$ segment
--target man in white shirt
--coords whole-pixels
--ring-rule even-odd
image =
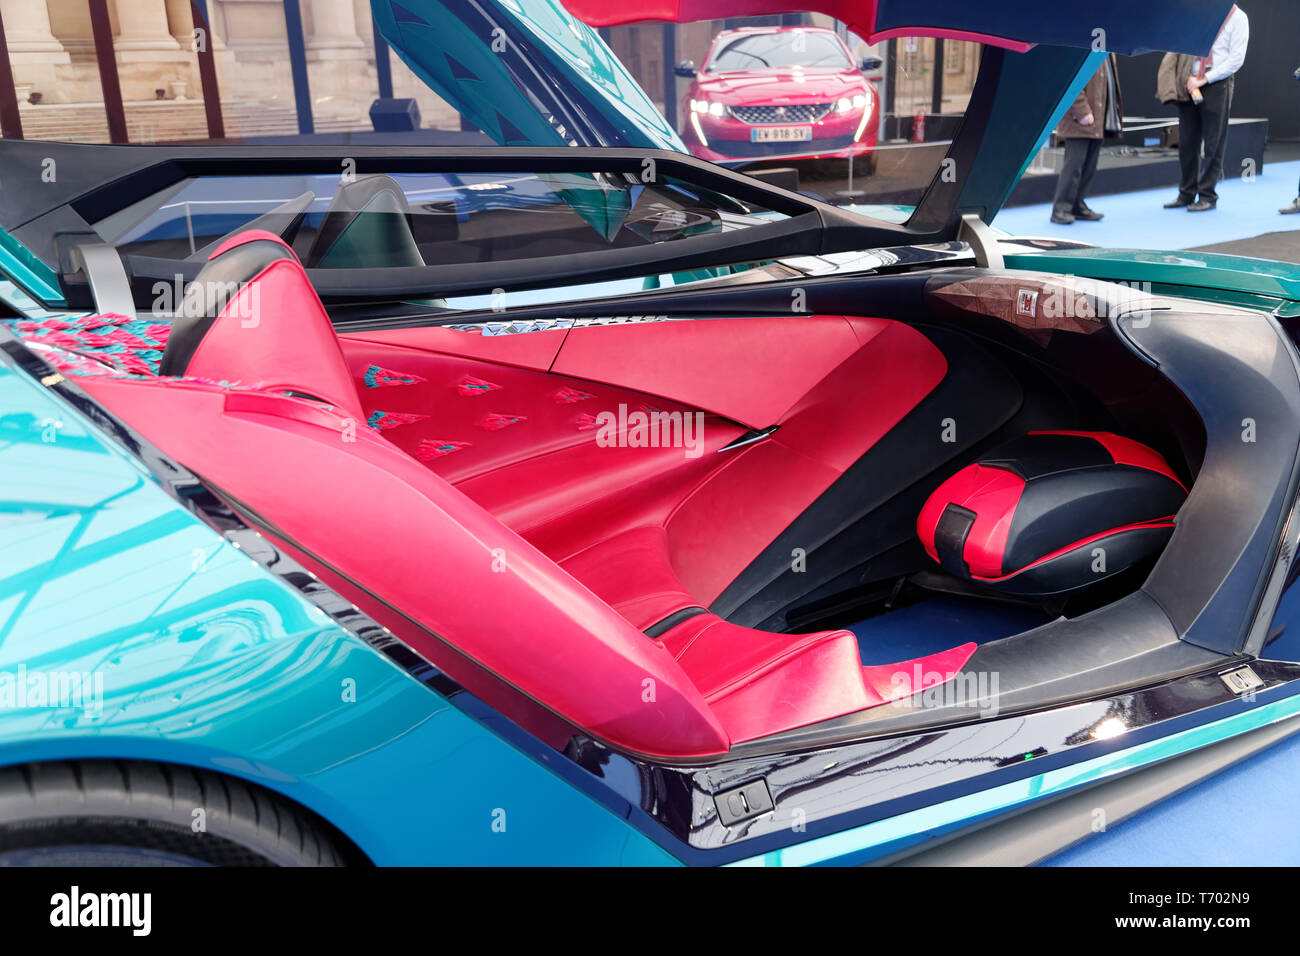
[[[1196,60],[1186,80],[1187,100],[1179,98],[1179,153],[1182,173],[1178,198],[1164,208],[1186,208],[1191,212],[1207,211],[1217,207],[1217,184],[1223,173],[1223,159],[1228,134],[1230,106],[1235,75],[1244,63],[1249,40],[1249,20],[1244,11],[1234,5],[1216,39],[1208,58]],[[1200,162],[1202,145],[1204,149],[1204,163]]]

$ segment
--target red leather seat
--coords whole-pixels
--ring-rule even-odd
[[[707,397],[759,418],[712,422],[696,457],[652,448],[599,449],[589,437],[591,412],[640,401],[695,415],[690,403],[667,402],[616,384],[588,382],[528,365],[481,370],[466,359],[371,343],[351,344],[352,371],[321,303],[291,249],[270,233],[251,231],[221,244],[192,286],[166,345],[161,374],[262,386],[260,396],[191,383],[161,403],[147,381],[105,379],[92,384],[95,394],[182,460],[275,520],[292,539],[428,626],[495,673],[597,733],[645,752],[697,754],[871,707],[912,693],[915,672],[935,682],[949,679],[975,651],[972,643],[917,661],[863,668],[855,636],[846,630],[794,635],[742,628],[704,610],[717,588],[933,387],[946,371],[942,357],[915,330],[883,320],[807,322],[827,337],[821,368],[778,403],[739,368],[746,387],[733,392],[713,386]],[[453,482],[510,500],[533,499],[515,522],[503,522],[452,487]],[[872,370],[871,345],[914,360],[908,381]],[[781,424],[778,438],[720,456],[717,451],[755,424]],[[623,693],[648,677],[657,687],[657,707],[628,709]],[[350,444],[330,438],[345,415],[372,424]],[[761,354],[776,351],[784,326],[765,321]],[[551,560],[506,529],[505,523],[528,525]],[[510,556],[498,576],[479,560],[495,546]],[[753,507],[726,507],[718,502],[742,484]],[[863,417],[846,398],[866,395],[879,414]],[[720,325],[668,331],[718,337],[729,330]],[[614,495],[573,478],[584,474],[613,487]],[[327,403],[334,413],[282,393]],[[365,412],[359,396],[382,405]],[[709,546],[723,555],[700,559]]]
[[[1186,498],[1186,489],[1159,453],[1128,438],[1105,432],[1035,431],[1002,446],[951,476],[932,493],[918,516],[917,532],[929,556],[956,576],[1011,593],[1040,597],[1066,593],[1096,584],[1158,554],[1174,531],[1174,517]]]
[[[161,375],[203,378],[222,383],[239,383],[320,400],[361,421],[362,409],[330,319],[294,253],[279,237],[261,230],[251,230],[232,237],[216,249],[187,291],[168,337],[159,370]]]
[[[670,564],[668,534],[660,527],[643,527],[620,534],[561,563],[562,567],[672,655],[735,741],[753,739],[871,707],[912,694],[915,674],[924,674],[930,682],[946,681],[965,664],[977,645],[968,643],[936,655],[896,664],[862,667],[856,635],[843,630],[790,635],[737,626],[708,611],[684,588]]]

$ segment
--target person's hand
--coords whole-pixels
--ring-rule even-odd
[[[1094,115],[1090,112],[1079,120],[1079,125],[1086,127],[1092,126],[1095,121]]]
[[[1199,79],[1194,76],[1188,76],[1187,87],[1189,93],[1199,89],[1206,85],[1207,81],[1204,79]]]

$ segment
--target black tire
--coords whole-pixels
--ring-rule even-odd
[[[342,866],[349,861],[329,828],[283,798],[234,778],[186,767],[132,761],[86,760],[45,763],[0,769],[0,866],[45,865]]]

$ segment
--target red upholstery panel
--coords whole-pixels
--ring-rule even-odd
[[[692,405],[759,429],[777,423],[787,410],[860,345],[853,329],[841,316],[802,315],[798,316],[661,322],[571,329],[552,368],[557,373],[611,383]]]
[[[733,625],[711,613],[689,618],[660,638],[703,694],[735,743],[755,739],[864,709],[907,696],[923,688],[915,685],[918,674],[924,687],[950,681],[978,647],[972,642],[929,657],[882,666],[862,667],[856,638],[849,631],[831,631],[800,635],[774,634]]]
[[[223,381],[257,382],[269,390],[301,391],[320,398],[359,418],[361,410],[329,318],[297,259],[277,260],[240,287],[204,335],[185,369],[186,376]],[[242,242],[267,240],[285,244],[270,233],[254,231],[232,238],[212,254],[211,260]]]
[[[596,445],[598,417],[602,411],[617,415],[620,405],[632,410],[652,407],[685,415],[695,410],[628,390],[520,368],[410,348],[346,339],[341,342],[368,421],[380,428],[385,437],[454,483],[493,473],[507,475],[513,466],[567,448]],[[479,336],[452,332],[473,344]],[[530,333],[500,338],[526,338],[547,333]]]
[[[458,487],[558,562],[629,530],[645,526],[662,526],[671,511],[703,477],[723,462],[716,450],[742,433],[740,427],[706,417],[702,455],[689,459],[680,448],[650,448],[600,447],[591,441],[460,482]]]
[[[669,563],[697,603],[707,605],[790,523],[940,382],[947,370],[943,356],[920,332],[891,320],[830,315],[645,323],[572,329],[551,374],[468,359],[506,340],[526,340],[554,333],[529,333],[486,338],[452,330],[403,330],[385,334],[389,340],[421,345],[420,349],[345,336],[343,345],[368,417],[382,410],[415,419],[383,429],[385,437],[415,455],[560,562],[639,527],[667,528]],[[689,413],[691,400],[707,408],[724,407],[749,424],[782,426],[772,440],[717,457],[714,452],[743,433],[743,427],[712,415],[705,418],[703,453],[691,458],[678,449],[602,447],[595,442],[595,416],[620,406]],[[380,387],[367,388],[367,369],[382,369]],[[556,374],[563,368],[589,377]]]
[[[665,531],[659,527],[642,527],[620,534],[565,561],[561,566],[624,616],[635,627],[644,630],[685,608],[699,604],[682,586],[668,560]]]
[[[798,453],[772,439],[734,452],[726,453],[731,461],[714,473],[669,517],[667,527],[671,559],[688,591],[696,596],[700,605],[708,606],[755,557],[840,475],[834,468]]]
[[[959,501],[976,512],[977,516],[967,536],[963,554],[972,574],[984,578],[1001,576],[1008,536],[1017,505],[1025,488],[1025,479],[1005,469],[974,464],[959,471],[941,485],[927,500],[918,518],[917,530],[926,552],[933,560],[939,560],[934,544],[937,525],[950,501]]]
[[[804,395],[781,421],[772,439],[734,455],[726,467],[711,475],[670,517],[668,527],[672,559],[687,587],[705,606],[714,600],[748,564],[845,471],[909,413],[942,381],[948,366],[939,350],[919,332],[899,323],[875,319],[868,342],[830,372]],[[934,422],[934,441],[940,440],[940,422]]]
[[[782,444],[829,465],[841,473],[847,469],[937,387],[947,373],[947,363],[941,352],[917,330],[900,323],[878,321],[868,342],[816,384],[781,420],[775,439]],[[936,419],[929,434],[936,442],[940,440],[941,423]]]
[[[212,387],[172,383],[163,402],[158,385],[133,380],[87,377],[82,383],[92,395],[161,448],[258,513],[271,516],[284,536],[377,594],[516,687],[598,736],[643,753],[683,757],[719,754],[729,747],[724,730],[673,658],[546,557],[450,485],[374,433],[359,428],[355,443],[338,440],[344,419],[314,404],[281,396],[246,396]],[[456,677],[456,666],[433,640],[411,638],[417,650]],[[642,698],[646,679],[654,681],[653,700]]]
[[[397,345],[543,371],[550,369],[568,330],[556,330],[504,335],[484,335],[439,327],[418,328],[344,333],[340,337],[346,352],[349,342],[368,342],[384,345]]]

